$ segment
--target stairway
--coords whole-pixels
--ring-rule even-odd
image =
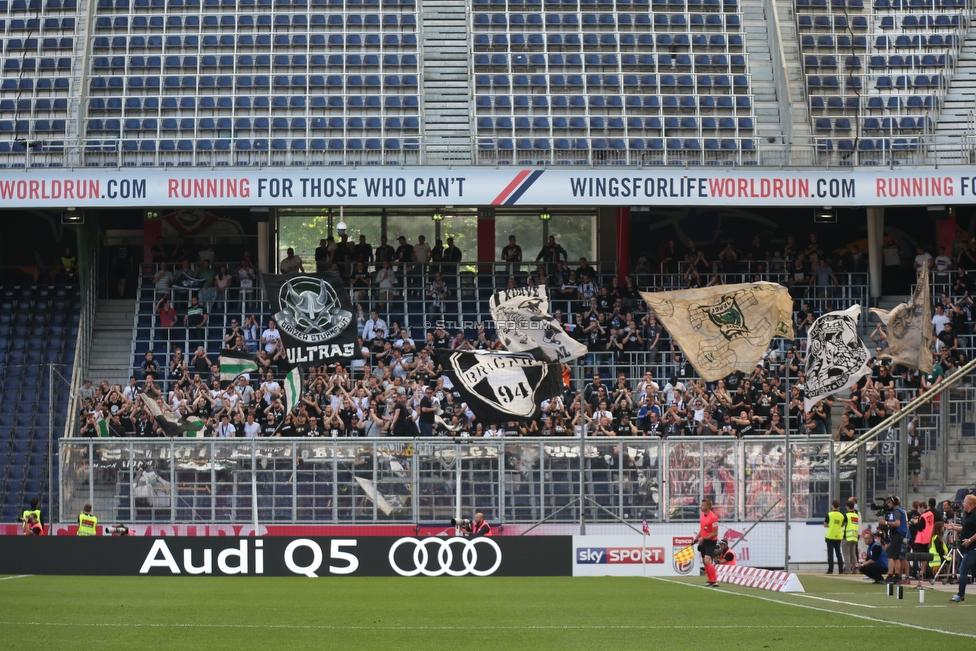
[[[761,141],[759,146],[766,152],[770,144],[778,143],[783,145],[782,107],[777,97],[772,60],[772,46],[767,26],[773,17],[767,16],[763,0],[743,0],[741,4],[743,34],[746,52],[748,56],[748,70],[751,75],[751,90],[754,96],[755,134]],[[764,153],[764,165],[784,161],[768,161]]]
[[[84,377],[92,380],[93,384],[97,384],[103,380],[108,380],[110,384],[119,384],[126,387],[131,371],[133,348],[133,332],[135,320],[135,305],[132,299],[111,300],[99,299],[96,304],[96,308],[88,368]]]
[[[444,0],[423,0],[421,8],[423,63],[423,108],[425,165],[472,165],[471,88],[470,80],[467,3]]]
[[[934,133],[934,143],[928,152],[929,162],[939,164],[971,164],[975,161],[972,136],[976,135],[970,132],[971,115],[976,107],[976,35],[970,27],[963,41],[961,50],[955,62],[955,69],[949,80],[949,86],[943,101],[936,123]],[[961,142],[969,147],[960,148],[956,142]],[[971,138],[967,141],[962,138],[967,135]]]
[[[805,165],[814,163],[812,147],[812,129],[801,54],[794,16],[794,0],[771,0],[776,6],[779,23],[779,38],[785,57],[785,63],[790,100],[792,104],[792,116],[786,108],[786,98],[781,99],[782,119],[792,119],[792,147],[789,152],[789,159],[785,164]],[[769,23],[774,19],[770,15]]]

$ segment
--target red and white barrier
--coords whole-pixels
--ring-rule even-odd
[[[736,566],[726,566],[720,565],[716,568],[719,582],[763,589],[779,592],[805,592],[796,574],[779,571],[773,571],[750,567]]]

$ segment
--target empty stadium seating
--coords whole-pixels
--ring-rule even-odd
[[[796,0],[796,16],[816,149],[819,162],[866,165],[919,162],[934,125],[933,116],[945,95],[966,26],[965,2],[922,0],[837,0],[825,1]]]
[[[67,386],[60,377],[70,378],[77,334],[80,305],[77,287],[33,285],[25,283],[0,285],[0,396],[0,468],[0,521],[9,522],[20,516],[30,498],[47,494],[47,469],[49,454],[49,400],[51,388],[48,365],[55,364],[59,374],[54,385],[56,407],[53,413],[55,437],[60,437],[64,427]]]

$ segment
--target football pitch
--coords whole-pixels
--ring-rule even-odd
[[[598,578],[350,578],[76,577],[0,576],[0,649],[195,649],[262,650],[285,649],[455,649],[464,647],[510,649],[647,649],[649,645],[669,649],[800,649],[853,648],[868,640],[886,649],[918,649],[920,639],[941,649],[972,648],[976,638],[976,593],[968,604],[950,605],[951,587],[926,592],[926,602],[920,605],[916,589],[906,589],[904,601],[885,596],[884,586],[864,584],[859,578],[800,575],[806,594],[784,594],[726,585],[714,590],[701,585],[705,579]]]

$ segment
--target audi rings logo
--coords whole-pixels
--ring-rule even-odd
[[[389,554],[390,565],[399,575],[408,577],[420,574],[427,576],[463,576],[467,575],[486,576],[493,574],[500,566],[502,559],[501,551],[497,543],[486,537],[469,539],[458,537],[447,538],[429,537],[421,540],[413,537],[406,537],[398,540],[391,546]],[[412,561],[409,569],[404,569],[398,562],[396,555],[401,546],[412,547]],[[487,569],[483,569],[490,559],[485,557],[479,570],[479,545],[483,554],[490,556],[489,548],[494,554],[494,561]],[[401,561],[406,560],[401,553]]]

